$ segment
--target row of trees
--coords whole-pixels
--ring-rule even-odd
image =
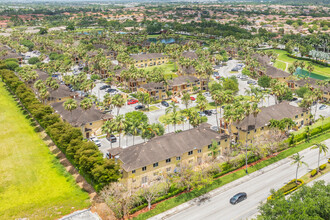
[[[112,182],[117,181],[120,177],[119,168],[113,160],[104,159],[98,148],[94,143],[85,141],[80,129],[74,128],[67,122],[63,122],[58,114],[57,115],[50,106],[42,104],[35,96],[32,90],[25,85],[12,71],[6,70],[1,70],[0,74],[2,78],[11,91],[16,94],[20,101],[31,114],[38,121],[55,143],[72,163],[86,179],[92,183],[96,190],[100,190],[104,186]]]

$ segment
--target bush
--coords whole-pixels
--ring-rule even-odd
[[[317,174],[317,170],[315,169],[311,171],[311,177],[313,177]]]
[[[40,62],[39,58],[37,57],[33,57],[29,59],[28,62],[28,63],[32,65]]]
[[[13,61],[7,61],[6,64],[7,69],[12,70],[14,71],[18,66],[19,68],[19,64],[17,62]]]
[[[322,164],[324,165],[320,165],[319,169],[322,170],[324,170],[326,168],[326,164]]]

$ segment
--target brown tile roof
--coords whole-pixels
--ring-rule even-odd
[[[43,80],[44,81],[49,77],[51,76],[47,73],[39,69],[37,69],[35,70],[38,75],[39,75],[39,79]]]
[[[318,81],[322,81],[320,80],[318,80],[313,78],[309,78],[307,79],[303,79],[295,81],[294,82],[297,86],[302,87],[303,87],[307,84],[309,84],[310,87],[314,88],[318,88],[322,90],[323,91],[325,91],[330,92],[330,87],[328,86],[329,87],[324,87],[317,84]]]
[[[267,65],[266,68],[266,72],[265,74],[270,77],[273,78],[287,78],[291,75],[290,74],[282,70],[270,65]]]
[[[268,107],[264,107],[260,108],[261,112],[258,114],[256,118],[255,118],[253,114],[251,114],[247,117],[245,117],[242,121],[238,123],[234,123],[234,125],[244,131],[256,129],[254,127],[255,124],[257,129],[258,128],[263,127],[267,125],[271,119],[280,120],[284,118],[292,118],[295,116],[304,112],[303,108],[294,106],[289,104],[289,102],[285,101],[284,101],[279,104],[273,105]]]
[[[198,55],[194,52],[188,51],[187,52],[183,52],[182,54],[182,58],[183,57],[191,59],[198,59]]]
[[[202,123],[199,127],[177,133],[171,133],[161,136],[156,137],[145,143],[138,144],[127,148],[121,149],[110,149],[108,152],[112,155],[118,155],[123,164],[122,163],[122,168],[127,172],[161,161],[178,156],[182,156],[183,154],[195,149],[200,149],[212,143],[212,140],[218,140],[225,139],[229,136],[222,134],[220,134],[210,129],[211,125],[206,123]]]
[[[142,54],[134,55],[130,55],[130,57],[137,61],[146,60],[158,58],[167,57],[167,56],[160,53],[149,53],[147,54]]]
[[[166,88],[165,87],[163,83],[149,82],[150,83],[143,84],[139,87],[149,90],[153,90]]]
[[[77,109],[73,110],[72,113],[72,121],[71,118],[71,113],[68,111],[64,109],[63,102],[52,103],[51,105],[58,114],[60,114],[63,119],[68,122],[74,126],[79,127],[86,124],[96,121],[108,119],[112,119],[112,115],[103,113],[99,110],[94,107],[94,106],[90,109],[86,111],[79,107],[80,100],[77,100]]]
[[[174,78],[171,80],[169,80],[169,85],[172,86],[176,86],[184,84],[197,82],[200,81],[197,77],[193,76],[181,76]]]

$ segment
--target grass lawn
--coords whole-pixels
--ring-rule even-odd
[[[288,52],[283,50],[276,49],[272,49],[272,51],[274,51],[279,55],[277,59],[277,61],[287,62],[291,65],[295,60],[301,61],[302,59],[297,58],[299,59],[293,58],[288,56]],[[310,61],[302,60],[306,63],[306,67],[310,62],[314,67],[314,69],[313,73],[319,74],[325,76],[330,77],[330,67],[326,67],[318,64],[316,64]],[[280,64],[276,64],[277,62],[274,64],[277,65],[282,65]]]
[[[177,68],[174,63],[170,63],[169,61],[169,63],[156,66],[153,66],[144,68],[145,71],[151,71],[155,68],[161,68],[164,72],[165,78],[170,78],[170,77],[174,78],[177,77],[176,71],[177,73]]]
[[[77,186],[73,178],[64,168],[50,151],[43,141],[30,125],[29,121],[19,108],[14,100],[4,87],[4,84],[0,82],[0,123],[1,127],[0,134],[0,213],[0,219],[16,219],[20,218],[37,219],[57,219],[62,216],[77,210],[86,208],[90,206],[89,195]]]
[[[150,107],[148,110],[147,108],[141,112],[148,112],[158,110],[159,108],[155,106],[150,106]]]
[[[286,65],[287,67],[286,63],[282,62],[283,61],[276,60],[275,65],[274,63],[274,67],[276,67],[277,68],[285,71],[286,69]]]
[[[188,193],[184,193],[176,197],[171,198],[158,204],[155,208],[148,212],[141,214],[133,219],[147,219],[179,205],[192,199],[202,195],[208,192],[224,185],[240,178],[246,175],[245,171],[246,170],[242,169],[238,171],[221,177],[213,181],[213,183],[200,190],[195,189]],[[288,149],[280,153],[276,156],[269,159],[263,161],[255,165],[248,168],[249,174],[258,170],[294,154],[311,146],[316,142],[317,143],[325,140],[329,138],[329,136],[327,133],[315,138],[314,138],[308,143],[303,143],[294,147]]]

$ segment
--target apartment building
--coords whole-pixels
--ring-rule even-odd
[[[140,68],[152,66],[155,66],[164,64],[168,62],[168,56],[160,53],[147,53],[149,54],[144,54],[130,55],[130,56],[134,61],[134,63],[135,67]]]
[[[108,158],[115,158],[122,168],[122,181],[127,184],[128,187],[139,187],[144,184],[147,184],[158,179],[165,173],[177,172],[180,168],[181,163],[195,163],[200,164],[212,155],[212,142],[215,140],[219,147],[220,155],[222,154],[225,149],[229,147],[228,135],[224,134],[220,134],[210,129],[211,125],[203,122],[199,127],[177,133],[172,133],[156,137],[145,143],[138,144],[127,148],[116,148],[108,150]]]

